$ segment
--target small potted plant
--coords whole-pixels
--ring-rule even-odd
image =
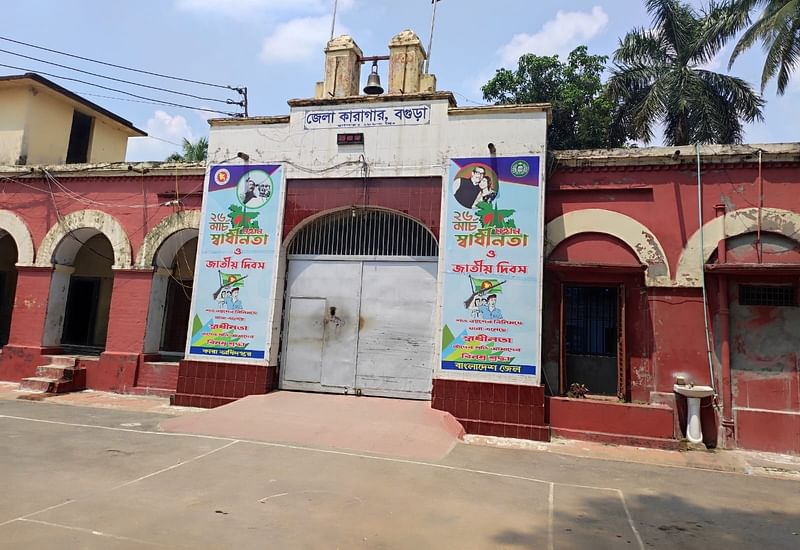
[[[568,397],[575,398],[585,398],[589,391],[586,385],[581,383],[572,383],[567,394]]]

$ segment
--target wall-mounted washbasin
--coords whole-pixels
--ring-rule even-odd
[[[702,398],[714,395],[714,390],[711,386],[694,385],[674,384],[674,392],[687,398],[687,419],[686,434],[687,438],[691,443],[696,444],[702,443],[703,439],[701,427],[700,414],[700,403]]]
[[[674,391],[679,394],[689,398],[702,398],[714,395],[714,390],[711,386],[697,385],[684,385],[674,384]]]

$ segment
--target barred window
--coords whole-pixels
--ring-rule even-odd
[[[797,307],[797,288],[793,285],[739,285],[739,304],[749,306],[772,306]]]

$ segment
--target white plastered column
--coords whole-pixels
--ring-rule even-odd
[[[60,345],[63,328],[70,281],[70,278],[75,269],[71,266],[56,264],[52,273],[43,334],[42,339],[42,346],[47,347]]]
[[[143,353],[158,353],[161,342],[162,327],[166,308],[167,293],[169,280],[172,274],[170,269],[162,267],[158,267],[153,273],[145,332],[144,345]]]

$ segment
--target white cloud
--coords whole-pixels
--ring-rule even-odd
[[[146,122],[145,127],[148,137],[129,138],[126,161],[162,161],[173,152],[180,151],[182,140],[185,138],[191,141],[195,139],[193,132],[187,121],[183,116],[177,115],[173,116],[161,110],[157,110],[150,119]]]
[[[176,0],[177,8],[187,11],[216,14],[242,20],[250,19],[254,14],[271,10],[275,11],[313,13],[332,12],[333,0],[197,0]],[[339,0],[339,10],[349,10],[353,5],[355,0]]]
[[[264,39],[260,56],[263,61],[270,63],[281,63],[302,61],[319,56],[330,36],[331,20],[330,14],[317,17],[308,17],[292,19],[276,26],[274,32]],[[336,34],[340,35],[348,32],[347,28],[337,24]]]
[[[514,35],[510,41],[498,50],[503,64],[515,66],[520,56],[527,53],[533,53],[539,55],[549,55],[558,54],[564,57],[575,47],[589,40],[606,28],[609,20],[607,13],[599,6],[594,6],[590,12],[572,12],[558,11],[555,18],[546,22],[539,31],[533,34],[522,33]]]

